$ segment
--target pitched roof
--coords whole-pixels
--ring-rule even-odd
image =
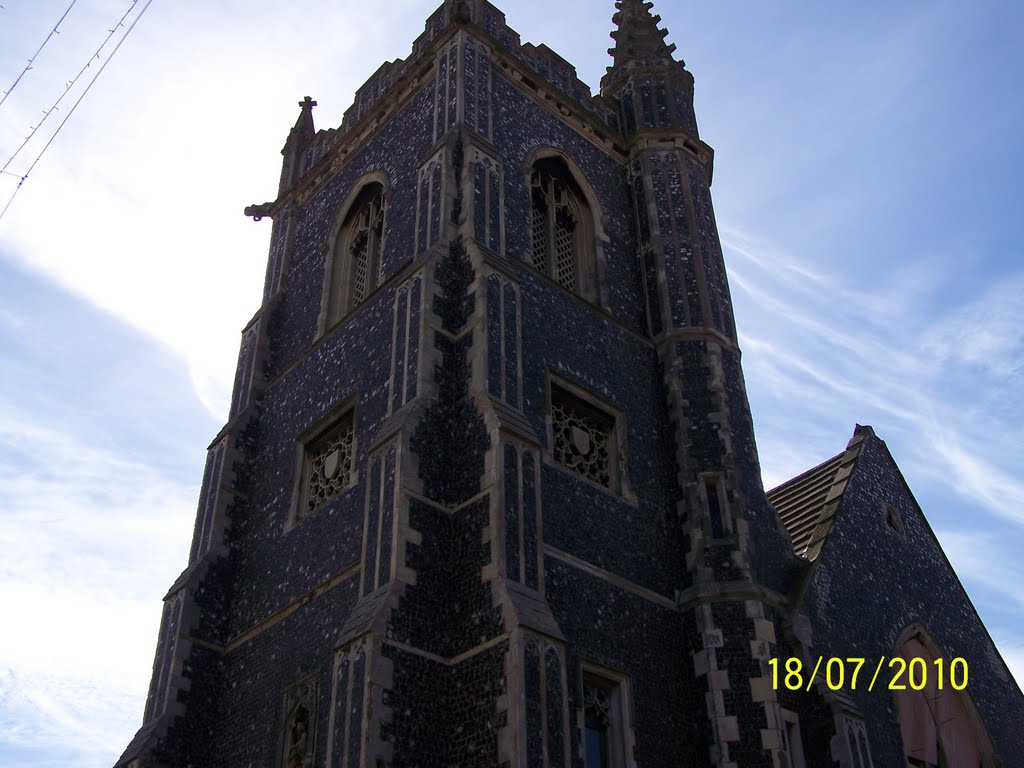
[[[775,508],[791,537],[795,553],[809,560],[816,559],[831,529],[832,522],[867,437],[874,434],[872,428],[858,425],[845,451],[769,491],[766,495]]]

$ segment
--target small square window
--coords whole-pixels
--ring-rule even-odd
[[[296,519],[302,519],[352,485],[354,481],[354,451],[355,437],[352,411],[348,411],[307,443],[304,450],[301,503],[295,514]]]
[[[584,666],[582,677],[582,725],[584,768],[624,768],[630,764],[627,760],[627,739],[629,731],[625,681],[614,679]]]
[[[617,468],[616,421],[615,417],[557,385],[553,383],[551,387],[551,407],[552,453],[555,461],[591,481],[611,490],[617,490]]]

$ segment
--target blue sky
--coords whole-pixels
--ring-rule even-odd
[[[318,99],[317,126],[336,127],[355,90],[383,60],[406,56],[435,3],[418,0],[295,0],[287,4],[265,0],[156,0],[0,221],[0,594],[6,621],[0,636],[0,763],[10,766],[110,766],[140,724],[163,594],[186,563],[205,446],[225,420],[240,330],[259,305],[269,231],[240,215],[244,205],[274,198],[283,143],[304,94]],[[1024,233],[1021,52],[1024,48],[1024,4],[992,1],[812,2],[662,2],[655,4],[696,81],[701,136],[716,149],[713,193],[730,275],[765,483],[770,487],[842,450],[856,423],[871,424],[888,444],[1017,679],[1024,679],[1024,412]],[[130,4],[130,0],[81,0],[0,111],[0,162],[5,162]],[[612,2],[519,0],[500,4],[524,40],[551,45],[595,90],[606,63]],[[2,0],[0,12],[0,88],[10,84],[71,0]],[[42,145],[36,139],[8,170],[22,173]],[[0,175],[0,207],[18,182]],[[44,142],[63,112],[39,129]]]

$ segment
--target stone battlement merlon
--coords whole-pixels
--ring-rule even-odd
[[[345,112],[339,127],[318,130],[303,156],[300,174],[305,175],[345,136],[357,127],[381,99],[391,94],[394,88],[424,56],[436,54],[435,42],[451,23],[469,23],[485,34],[488,43],[509,53],[570,101],[584,108],[615,132],[619,130],[618,114],[603,97],[594,95],[590,86],[578,77],[575,67],[547,45],[522,42],[520,34],[507,25],[505,14],[487,1],[477,3],[483,17],[466,22],[457,22],[446,19],[448,5],[441,5],[427,20],[424,31],[414,43],[410,57],[383,63],[357,90],[352,104]]]
[[[405,70],[405,60],[397,58],[394,62],[384,62],[377,70],[356,92],[354,103],[345,113],[342,120],[341,129],[343,131],[356,122],[372,107],[376,100],[386,93],[394,82],[401,77]]]

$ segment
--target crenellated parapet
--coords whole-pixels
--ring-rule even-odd
[[[427,21],[424,33],[415,41],[410,57],[383,64],[360,88],[338,127],[311,133],[312,122],[307,120],[308,106],[304,106],[299,120],[301,143],[290,138],[282,179],[281,195],[322,164],[323,157],[334,155],[333,168],[351,152],[350,147],[387,119],[432,72],[438,88],[439,134],[452,125],[456,115],[452,110],[465,108],[466,124],[487,137],[487,113],[482,109],[475,111],[475,102],[482,100],[488,68],[497,67],[529,88],[541,88],[539,95],[558,109],[580,110],[599,127],[588,130],[612,137],[620,128],[618,107],[601,96],[593,96],[590,87],[578,78],[575,67],[547,46],[521,42],[520,35],[506,23],[505,14],[485,0],[458,3],[446,2]],[[447,82],[459,70],[465,78],[478,80],[465,84],[473,90],[464,103],[454,97],[455,82]],[[473,57],[474,61],[458,67],[455,57]],[[457,42],[451,38],[461,29],[470,33]]]

